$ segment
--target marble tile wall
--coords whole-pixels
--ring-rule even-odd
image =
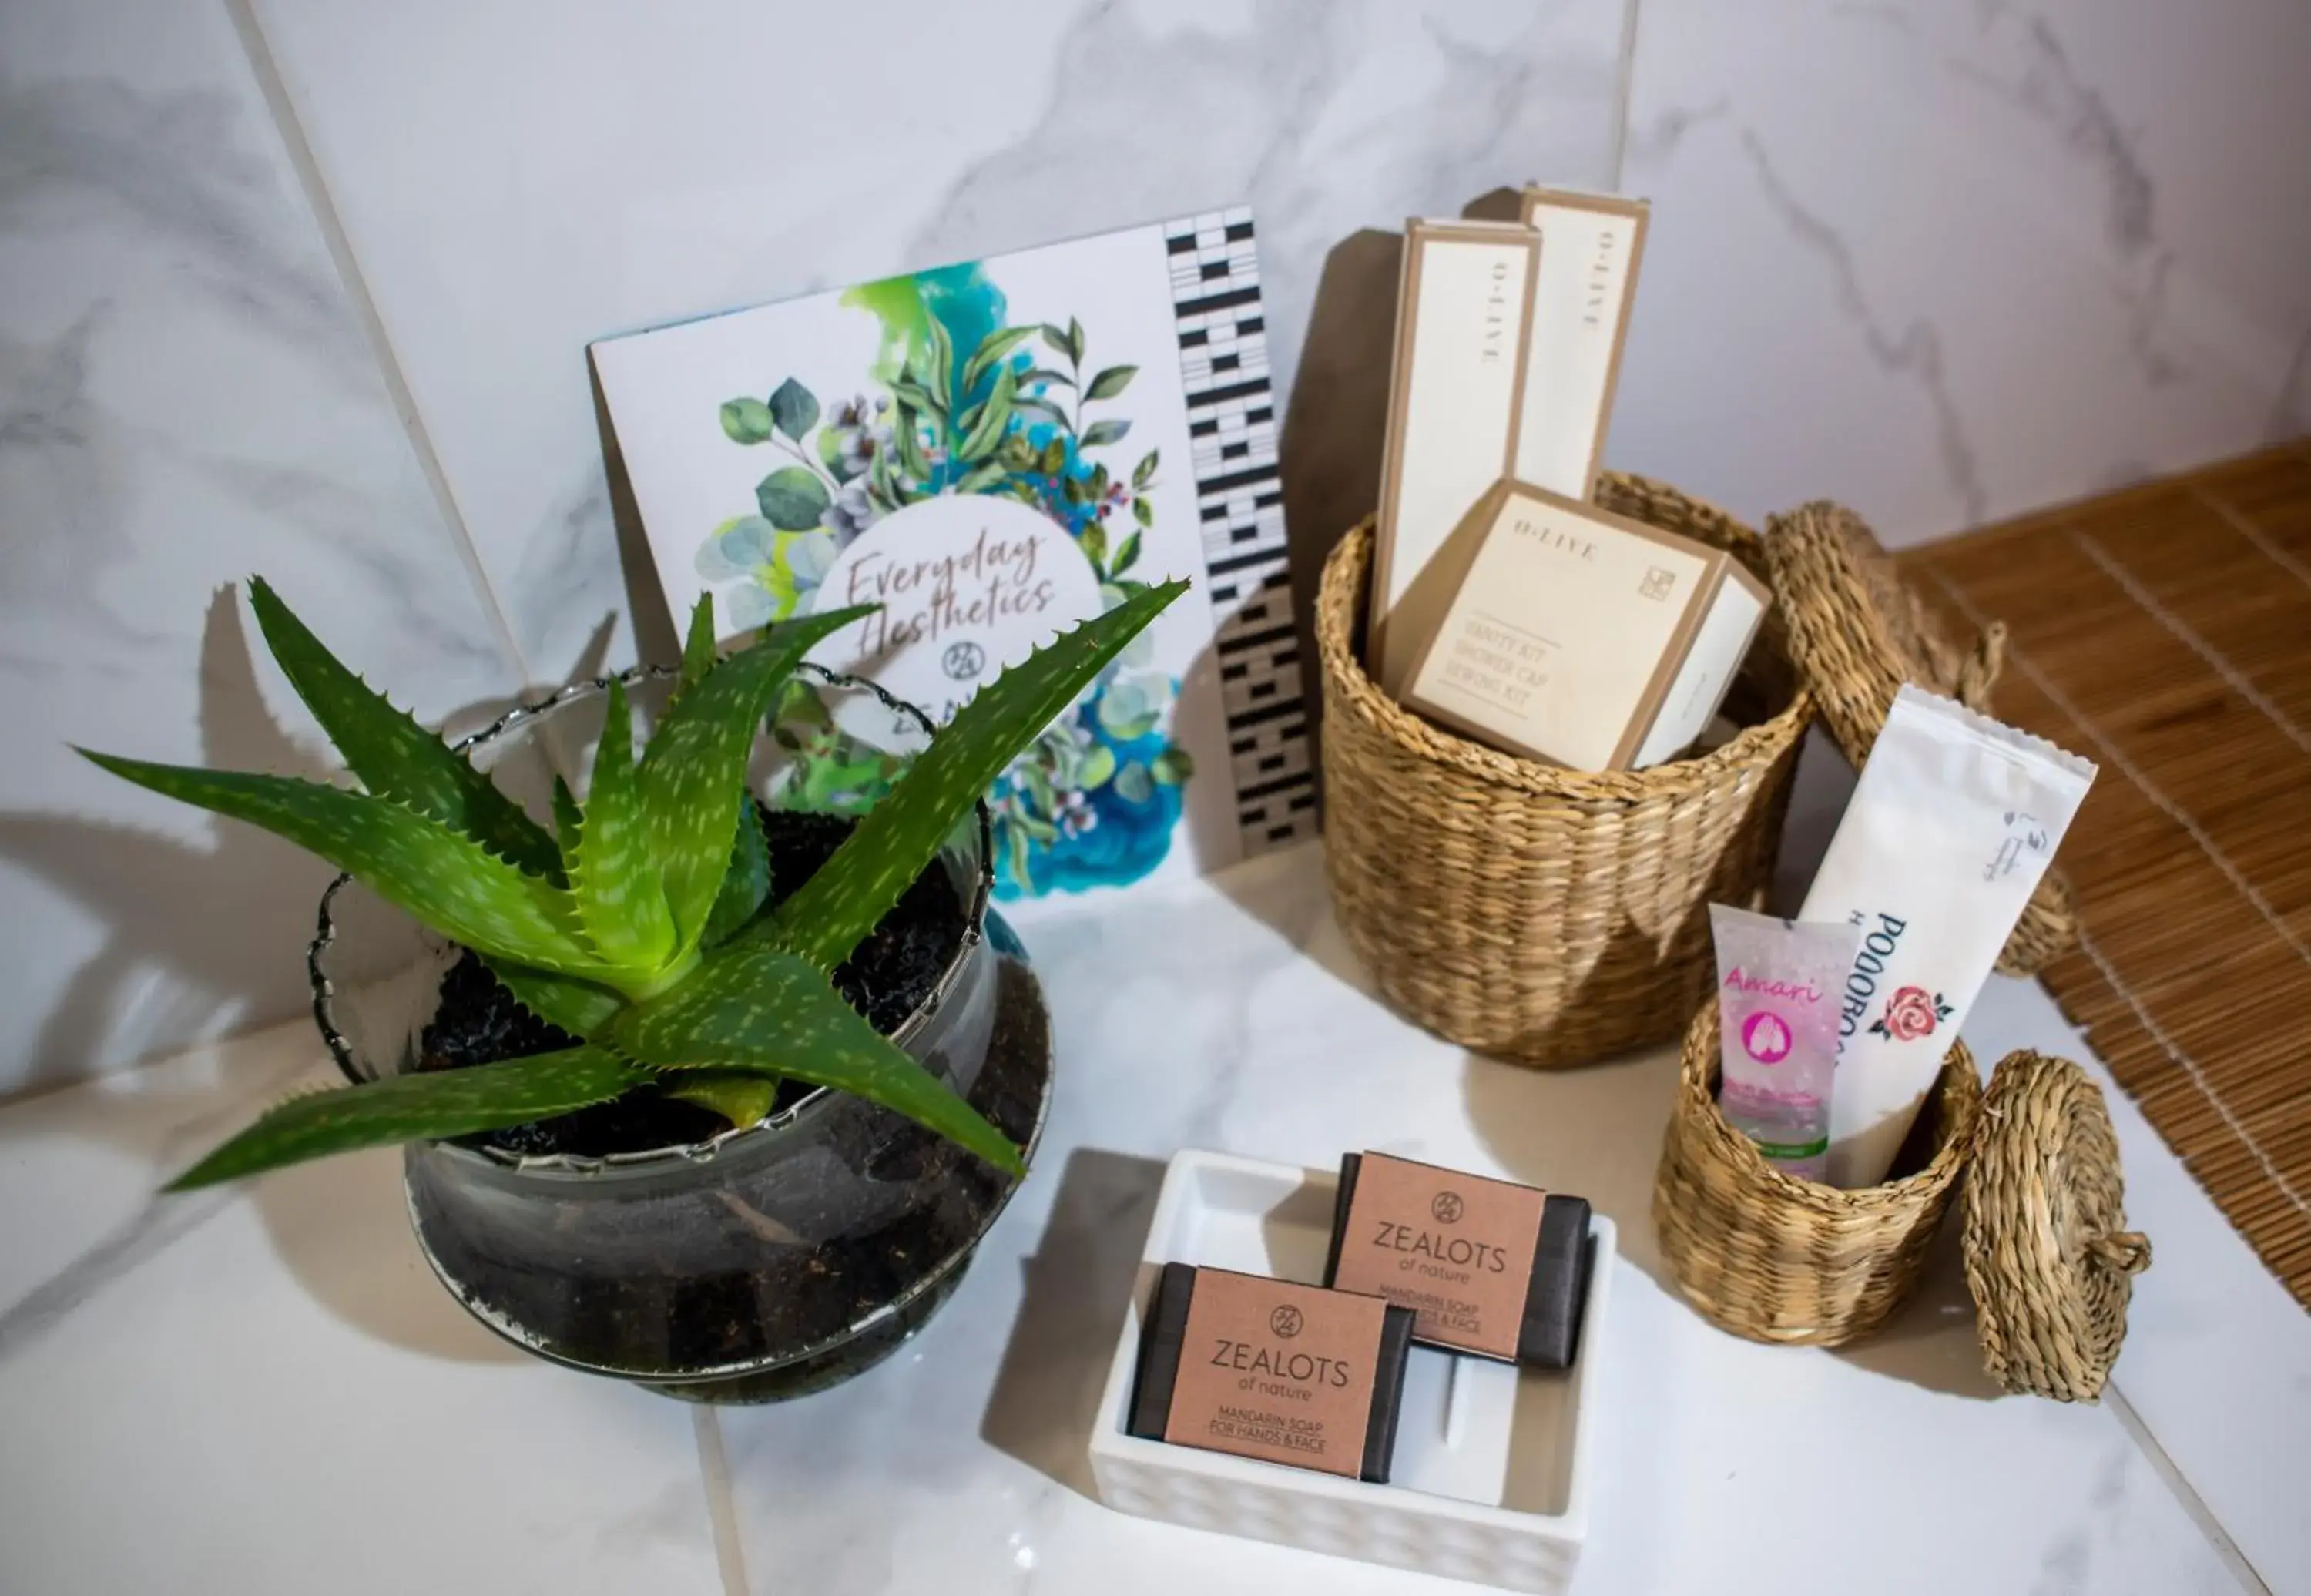
[[[0,1007],[0,1091],[114,1065],[222,1026],[285,1015],[301,1000],[298,946],[319,870],[237,827],[220,833],[81,765],[59,746],[67,734],[156,757],[275,766],[312,758],[311,730],[249,656],[242,617],[212,593],[247,569],[264,569],[358,665],[433,716],[635,653],[582,356],[587,340],[623,327],[1250,197],[1259,208],[1279,371],[1291,373],[1327,272],[1385,310],[1395,272],[1390,229],[1530,175],[1607,185],[1619,129],[1623,0],[1325,4],[1302,0],[898,5],[864,19],[731,3],[663,8],[513,0],[424,0],[384,11],[350,0],[29,0],[0,19],[6,155],[0,174],[0,508],[7,727],[38,746],[0,770],[0,905],[10,1003]],[[1365,478],[1379,388],[1363,354],[1336,356],[1321,388],[1356,424],[1329,427],[1348,478]],[[333,265],[313,196],[341,228],[344,258]],[[391,382],[404,383],[414,429],[395,414]],[[1332,316],[1371,349],[1361,316]]]
[[[74,758],[65,739],[156,759],[291,769],[310,759],[318,735],[279,681],[251,665],[249,626],[224,585],[260,571],[352,661],[435,718],[519,685],[467,560],[438,510],[225,8],[170,0],[19,0],[0,9],[0,1094],[86,1073],[292,1011],[303,999],[300,947],[325,871],[293,850],[139,791]]]
[[[1701,0],[1644,0],[1638,26],[1624,186],[1655,201],[1655,216],[1609,457],[1616,464],[1668,476],[1749,517],[1825,495],[1853,503],[1891,541],[1914,542],[2311,430],[2311,101],[2298,88],[2311,57],[2311,10],[2296,0],[1764,0],[1735,7]]]
[[[1898,541],[1933,534],[2311,427],[2311,210],[2299,162],[2311,109],[2292,85],[2311,56],[2311,16],[2291,0],[2050,0],[2036,12],[2001,4],[1529,0],[999,0],[966,8],[914,0],[856,13],[722,3],[638,9],[597,0],[416,0],[385,11],[351,0],[24,0],[0,20],[0,670],[5,728],[27,751],[0,764],[0,1090],[106,1067],[216,1028],[287,1013],[314,870],[248,836],[222,836],[77,764],[58,746],[70,734],[158,756],[286,764],[311,757],[310,732],[261,668],[219,583],[262,568],[361,666],[436,717],[657,646],[652,593],[632,601],[612,528],[582,347],[603,333],[1249,196],[1258,214],[1277,371],[1287,381],[1286,501],[1305,567],[1373,499],[1399,224],[1531,178],[1645,193],[1658,209],[1609,456],[1755,514],[1823,493],[1853,501]]]
[[[1306,524],[1336,531],[1372,500],[1382,379],[1395,271],[1392,232],[1408,214],[1451,213],[1489,188],[1534,177],[1609,184],[1618,135],[1625,0],[996,0],[966,7],[911,0],[852,15],[725,1],[673,7],[510,0],[415,0],[384,12],[362,0],[255,0],[256,10],[481,554],[533,670],[562,671],[612,628],[615,657],[633,649],[583,361],[584,344],[604,334],[972,256],[1242,202],[1254,205],[1276,371],[1295,372],[1312,314],[1336,329],[1321,396],[1326,419],[1292,440],[1315,488]]]

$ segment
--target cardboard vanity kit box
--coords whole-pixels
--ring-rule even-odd
[[[1578,770],[1625,770],[1659,763],[1692,746],[1710,723],[1768,604],[1767,592],[1732,554],[1596,506],[1599,468],[1650,213],[1643,201],[1534,188],[1524,192],[1521,222],[1408,222],[1370,601],[1368,664],[1383,691],[1441,724],[1513,754]]]
[[[1408,222],[1378,517],[1381,555],[1374,574],[1372,655],[1383,686],[1398,691],[1420,640],[1417,624],[1401,622],[1398,611],[1478,497],[1514,468],[1519,448],[1534,288],[1542,252],[1538,236],[1515,223],[1436,222],[1414,220]]]
[[[1516,423],[1516,443],[1509,475],[1572,498],[1591,499],[1598,478],[1651,211],[1645,201],[1532,187],[1523,193],[1522,221],[1541,241]]]
[[[1398,624],[1425,637],[1408,666],[1402,701],[1433,720],[1506,749],[1581,771],[1643,768],[1669,759],[1697,739],[1720,706],[1771,599],[1766,588],[1731,554],[1523,482],[1503,481],[1481,498],[1427,566],[1421,584],[1398,609]]]
[[[1521,222],[1409,221],[1407,224],[1371,604],[1371,666],[1386,691],[1400,696],[1428,631],[1420,615],[1399,618],[1473,503],[1499,480],[1520,480],[1577,501],[1594,495],[1649,212],[1644,201],[1535,188],[1524,191]]]
[[[1644,201],[1534,188],[1523,194],[1518,222],[1408,225],[1382,486],[1374,519],[1343,537],[1323,571],[1315,629],[1323,687],[1327,868],[1342,930],[1386,1000],[1416,1022],[1458,1044],[1539,1068],[1574,1065],[1670,1039],[1707,986],[1707,902],[1753,902],[1771,877],[1797,746],[1814,708],[1770,628],[1765,551],[1755,529],[1666,483],[1600,467],[1649,222]]]

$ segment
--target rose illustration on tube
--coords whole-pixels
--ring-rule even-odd
[[[1932,1034],[1939,1020],[1949,1017],[1951,1008],[1940,997],[1915,985],[1899,988],[1889,999],[1885,1014],[1869,1030],[1894,1041],[1912,1041]]]

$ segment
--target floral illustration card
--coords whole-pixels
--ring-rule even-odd
[[[882,606],[813,651],[814,663],[861,676],[942,722],[985,683],[1061,631],[1173,576],[1193,583],[990,791],[999,895],[1025,900],[1212,868],[1313,831],[1313,798],[1291,615],[1264,336],[1249,214],[1234,210],[954,265],[597,342],[590,352],[647,539],[676,617],[710,592],[725,638],[823,606]],[[854,693],[833,701],[803,756],[814,788],[848,792],[876,779],[870,700]]]

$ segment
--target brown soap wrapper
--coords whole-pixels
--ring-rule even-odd
[[[1545,1368],[1568,1368],[1576,1354],[1579,1320],[1587,1288],[1589,1206],[1587,1199],[1369,1152],[1343,1156],[1325,1283],[1338,1289],[1370,1295],[1416,1311],[1415,1340],[1425,1345]]]
[[[1379,1299],[1230,1271],[1166,1263],[1146,1318],[1127,1429],[1130,1435],[1382,1483],[1388,1479],[1414,1314]]]

